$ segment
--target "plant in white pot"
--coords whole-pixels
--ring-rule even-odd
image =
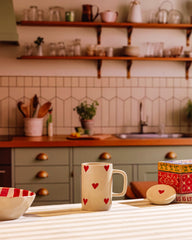
[[[37,56],[43,56],[43,52],[42,45],[44,43],[44,39],[40,37],[36,37],[38,38],[33,42],[36,44]]]
[[[88,134],[91,135],[93,134],[94,123],[94,119],[93,118],[96,114],[97,107],[99,104],[96,100],[89,104],[88,105],[87,101],[82,102],[72,110],[76,111],[79,116],[80,121],[83,129],[87,130]]]

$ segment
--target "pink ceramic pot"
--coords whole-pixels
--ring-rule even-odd
[[[103,22],[116,22],[118,16],[118,12],[113,11],[109,10],[105,10],[107,11],[104,11],[100,13],[102,23]]]

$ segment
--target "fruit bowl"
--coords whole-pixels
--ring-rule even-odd
[[[11,220],[16,219],[23,215],[26,211],[31,205],[35,198],[36,194],[33,192],[27,190],[15,188],[4,187],[0,187],[0,221]]]

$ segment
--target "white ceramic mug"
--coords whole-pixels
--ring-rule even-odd
[[[124,196],[127,190],[127,175],[124,171],[120,170],[114,169],[112,163],[108,163],[100,162],[102,163],[94,162],[89,162],[87,163],[82,163],[81,166],[81,196],[82,208],[83,210],[92,211],[105,211],[110,209],[112,204],[112,197],[120,197]],[[117,173],[122,175],[124,180],[122,192],[118,193],[113,193],[112,190],[112,175]]]

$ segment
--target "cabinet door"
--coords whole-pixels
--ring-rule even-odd
[[[158,168],[157,164],[148,164],[144,165],[140,164],[139,166],[138,164],[138,170],[137,168],[138,175],[138,179],[136,180],[141,181],[157,181],[158,179]]]

